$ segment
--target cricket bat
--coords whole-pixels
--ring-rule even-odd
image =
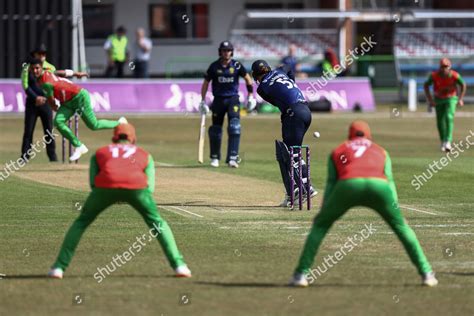
[[[205,123],[206,125],[206,116],[205,114],[201,114],[200,132],[199,135],[198,154],[198,162],[202,164],[204,161],[204,145],[206,128]]]

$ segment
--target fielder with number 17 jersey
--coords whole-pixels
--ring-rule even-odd
[[[150,229],[150,234],[158,240],[170,265],[175,271],[177,277],[191,277],[191,272],[185,264],[183,257],[178,249],[171,229],[165,220],[159,214],[153,195],[155,187],[155,168],[152,156],[141,148],[135,145],[136,139],[135,128],[130,124],[120,124],[114,130],[113,143],[97,150],[96,154],[91,157],[89,178],[90,182],[91,192],[86,201],[79,216],[72,225],[66,235],[58,256],[48,275],[54,278],[62,278],[64,272],[70,263],[80,240],[87,227],[108,207],[118,202],[124,202],[130,205],[138,211]],[[98,269],[98,272],[94,274],[94,278],[100,283],[108,276],[103,270]],[[135,242],[132,249],[142,248]],[[131,246],[128,251],[133,254]],[[145,246],[141,240],[140,245]]]

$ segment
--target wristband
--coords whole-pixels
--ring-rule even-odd
[[[66,69],[65,71],[65,75],[66,77],[70,77],[74,76],[74,71],[70,69]]]
[[[248,93],[251,94],[253,94],[253,85],[249,84],[251,85],[246,85]]]

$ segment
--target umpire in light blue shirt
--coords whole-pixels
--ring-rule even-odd
[[[150,58],[152,47],[152,43],[150,39],[145,36],[145,30],[142,28],[138,28],[136,32],[136,41],[134,45],[134,51],[135,55],[134,64],[134,70],[133,68],[135,78],[149,78],[148,65]]]

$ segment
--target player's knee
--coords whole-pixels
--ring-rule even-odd
[[[84,216],[79,216],[81,217],[77,218],[74,224],[77,227],[83,229],[87,228],[92,222],[93,222],[94,218],[92,218]]]
[[[94,131],[98,130],[98,121],[91,122],[89,121],[84,121],[86,126],[91,130]]]
[[[54,127],[59,128],[63,125],[64,125],[66,120],[65,119],[63,116],[57,115],[56,115],[53,121],[53,123]]]
[[[209,127],[209,132],[208,130],[209,138],[212,140],[221,140],[222,138],[222,126],[217,125],[213,125]]]
[[[322,206],[320,213],[314,218],[313,222],[313,226],[323,229],[329,229],[332,225],[334,222],[334,220],[333,220],[327,216],[323,215],[327,212],[328,212],[324,205]]]
[[[313,223],[313,225],[314,227],[319,229],[328,230],[330,228],[331,224],[332,223],[326,220],[320,219],[315,219]]]
[[[275,140],[275,151],[276,159],[277,161],[288,162],[290,159],[289,152],[287,146],[281,141]]]
[[[156,238],[161,234],[162,234],[165,227],[167,225],[165,221],[160,218],[154,218],[151,222],[146,224],[148,224],[150,228],[149,232],[152,237]]]
[[[240,119],[235,117],[233,119],[232,117],[229,121],[228,131],[229,135],[239,135],[241,134],[241,130]]]

